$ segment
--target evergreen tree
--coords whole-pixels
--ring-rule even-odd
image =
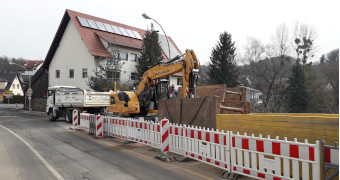
[[[326,61],[325,55],[322,55],[320,59],[320,63],[323,64],[325,64],[325,59]]]
[[[132,88],[125,84],[120,82],[120,75],[122,64],[121,66],[119,55],[118,57],[118,52],[114,51],[113,55],[111,58],[107,58],[106,62],[103,64],[98,64],[99,70],[97,73],[96,71],[94,76],[89,76],[87,81],[86,82],[87,84],[92,90],[102,92],[106,92],[110,90],[114,90],[115,84],[116,81],[116,86],[117,90],[127,90]]]
[[[138,79],[140,79],[143,75],[145,71],[157,64],[163,59],[161,47],[160,47],[158,39],[158,33],[152,29],[146,32],[142,47],[141,54],[136,66]]]
[[[209,70],[208,75],[211,82],[215,84],[226,84],[228,88],[229,87],[236,87],[238,84],[237,80],[238,76],[239,73],[235,62],[236,50],[235,46],[235,42],[232,42],[232,38],[230,33],[225,32],[221,34],[220,33],[219,41],[217,45],[213,48],[210,59],[211,61],[209,65]]]
[[[291,74],[288,80],[289,86],[288,84],[287,91],[287,97],[289,106],[288,109],[290,113],[298,113],[305,112],[307,107],[307,102],[308,94],[306,86],[305,79],[304,69],[302,65],[301,65],[298,60],[295,65],[292,67]]]

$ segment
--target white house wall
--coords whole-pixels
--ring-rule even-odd
[[[22,96],[24,95],[23,92],[21,84],[18,78],[18,76],[16,76],[13,81],[11,85],[9,90],[10,90],[11,92],[12,90],[14,95],[18,95]]]
[[[128,53],[128,59],[126,60],[121,60],[120,62],[122,66],[120,76],[120,81],[123,83],[132,84],[131,76],[131,72],[132,73],[136,72],[136,68],[137,62],[131,61],[131,53],[136,54],[138,55],[139,51],[138,49],[130,48],[119,46],[114,46],[109,48],[110,51],[114,50],[117,51],[124,52]],[[106,58],[105,60],[96,58],[98,62],[104,65],[106,62]],[[107,48],[108,44],[106,41],[101,38],[100,39],[105,47]],[[97,68],[97,72],[99,70],[98,66]]]
[[[0,82],[0,89],[5,89],[5,88],[7,84],[7,82]]]
[[[94,58],[89,52],[74,24],[72,21],[69,21],[59,45],[50,64],[49,69],[49,85],[60,85],[73,86],[86,89],[89,89],[86,83],[87,79],[82,77],[82,69],[87,67],[88,76],[93,76],[94,74],[93,70],[95,69],[95,63]],[[69,78],[69,70],[74,68],[74,78]],[[56,78],[56,70],[60,70],[60,78]]]
[[[179,87],[182,87],[182,85],[178,85],[177,83],[177,79],[182,79],[182,77],[180,76],[170,76],[170,85],[169,83],[170,86],[174,85],[174,86],[177,91]]]

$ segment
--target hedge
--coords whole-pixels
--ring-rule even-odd
[[[20,104],[24,104],[25,100],[24,96],[22,96],[14,95],[13,98],[10,98],[9,101],[10,104],[16,104],[16,103]],[[8,98],[4,97],[3,103],[6,104],[8,103]]]

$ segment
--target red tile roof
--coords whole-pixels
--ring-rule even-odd
[[[143,41],[141,40],[123,36],[99,30],[83,27],[81,25],[77,18],[77,16],[101,22],[136,31],[142,36],[143,38],[146,32],[145,30],[108,20],[85,14],[70,10],[66,10],[66,11],[75,25],[83,40],[89,51],[92,55],[105,57],[109,57],[110,55],[106,50],[104,46],[98,37],[102,37],[105,41],[123,46],[132,48],[141,49]],[[170,36],[169,39],[175,47],[180,54],[181,52],[176,45]],[[164,59],[167,60],[167,58],[163,52]]]
[[[36,61],[38,60],[34,61],[28,60],[30,61],[25,61],[24,67],[27,69],[34,68],[32,67],[37,67],[45,61]]]

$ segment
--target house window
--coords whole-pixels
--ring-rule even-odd
[[[119,58],[122,60],[128,60],[128,54],[125,52],[119,52]]]
[[[137,54],[131,53],[130,56],[130,60],[134,62],[138,61],[137,60]]]
[[[69,72],[69,76],[70,78],[74,78],[74,69],[70,69]]]
[[[136,73],[131,73],[131,80],[136,80]]]
[[[19,84],[17,84],[17,89],[19,89]]]
[[[60,78],[60,70],[56,70],[56,78]]]
[[[177,78],[177,85],[183,86],[181,85],[183,85],[183,81],[182,78]]]
[[[15,89],[15,84],[14,85],[13,83],[12,88]]]
[[[120,76],[120,72],[116,72],[112,71],[107,73],[107,77],[108,79],[119,80]]]
[[[87,68],[83,68],[82,71],[82,76],[83,78],[87,78],[88,76],[88,69]]]

